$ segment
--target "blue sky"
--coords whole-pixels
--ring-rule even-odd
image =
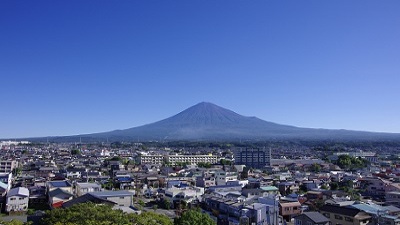
[[[202,101],[212,102],[246,116],[256,116],[265,120],[294,126],[393,132],[400,132],[400,0],[376,1],[322,1],[318,0],[300,1],[241,0],[213,1],[150,1],[76,1],[24,1],[0,0],[0,79],[1,85],[0,138],[82,134],[134,127],[164,119]]]

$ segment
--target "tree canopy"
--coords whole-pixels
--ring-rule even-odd
[[[84,203],[82,204],[77,204],[69,208],[64,209],[62,208],[54,209],[50,211],[47,211],[45,216],[42,220],[42,225],[59,225],[63,224],[70,225],[102,225],[123,224],[146,225],[173,225],[172,221],[164,215],[158,214],[151,212],[146,212],[139,215],[133,214],[129,214],[125,213],[121,210],[112,210],[111,206],[105,205],[98,205],[91,203]]]
[[[360,158],[352,157],[348,155],[341,155],[338,157],[337,164],[338,166],[342,168],[352,170],[366,167],[367,166],[369,162],[367,160]]]
[[[174,223],[174,225],[216,225],[216,222],[213,220],[211,218],[208,214],[204,213],[203,213],[199,210],[187,210],[189,211],[185,211],[181,216],[182,217],[175,218]]]

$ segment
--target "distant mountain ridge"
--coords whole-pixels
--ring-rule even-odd
[[[294,139],[323,140],[400,140],[400,134],[382,133],[367,132],[361,131],[338,130],[303,128],[292,126],[279,124],[262,120],[256,117],[249,117],[240,115],[232,111],[208,102],[201,102],[171,117],[160,121],[145,125],[127,129],[100,133],[61,137],[52,137],[53,140],[62,141],[82,139],[96,141],[94,140],[133,141],[159,141],[188,140],[193,141],[197,140],[208,141],[234,141],[243,140],[254,141],[271,140]]]

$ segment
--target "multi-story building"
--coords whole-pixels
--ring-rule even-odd
[[[13,160],[0,160],[0,173],[12,173],[14,169],[18,167],[18,165],[17,161]]]
[[[191,164],[206,163],[215,164],[218,162],[218,158],[217,156],[209,155],[167,155],[166,158],[166,162],[173,165],[177,164],[178,162]]]
[[[163,155],[141,155],[139,158],[140,164],[150,164],[163,165],[161,164],[165,163]]]
[[[215,164],[219,161],[217,156],[209,155],[141,155],[139,158],[140,163],[143,164],[156,164],[160,165],[166,163],[171,165],[175,165],[178,163],[196,164],[201,163],[206,163]]]
[[[25,213],[28,209],[29,197],[29,191],[27,188],[21,187],[11,189],[8,194],[7,192],[7,196],[6,203],[7,201],[6,207],[6,211],[11,213],[12,212],[18,212],[25,211]]]
[[[230,181],[237,181],[238,177],[238,174],[235,172],[217,171],[215,174],[215,182],[217,186],[226,185]]]
[[[267,149],[265,148],[261,149],[257,148],[240,148],[235,151],[235,164],[240,165],[246,165],[246,167],[260,169],[271,165],[271,149]]]

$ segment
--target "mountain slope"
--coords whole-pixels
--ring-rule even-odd
[[[83,135],[79,135],[82,137],[95,139],[100,138],[110,138],[114,140],[153,140],[157,141],[164,140],[257,140],[280,139],[356,139],[361,140],[384,139],[388,140],[393,139],[400,140],[400,134],[394,134],[342,130],[335,130],[302,128],[291,126],[278,124],[262,120],[255,117],[250,117],[242,116],[232,111],[207,102],[202,102],[187,109],[169,118],[153,123],[133,128],[102,133]]]

